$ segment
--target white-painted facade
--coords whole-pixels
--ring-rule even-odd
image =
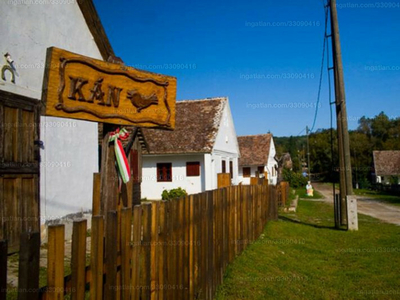
[[[268,162],[264,167],[264,172],[268,172],[268,178],[269,184],[273,185],[277,185],[278,173],[278,163],[276,159],[275,160],[276,152],[275,146],[274,144],[273,137],[271,137],[271,140],[269,153]],[[254,165],[248,166],[244,165],[246,166],[240,166],[239,169],[238,182],[244,184],[250,184],[250,177],[243,177],[243,168],[246,167],[250,167],[250,176],[253,177],[256,175],[256,171],[258,171],[258,167],[261,167],[261,165]]]
[[[162,192],[166,189],[168,190],[180,187],[186,190],[189,194],[193,194],[217,188],[217,174],[222,172],[222,161],[225,161],[226,173],[231,173],[230,166],[232,163],[232,184],[236,185],[238,182],[238,167],[239,149],[236,134],[228,100],[222,112],[221,120],[213,148],[211,153],[182,154],[168,155],[143,155],[142,185],[141,189],[143,198],[155,200],[161,199]],[[172,182],[157,182],[157,163],[172,163]],[[196,162],[200,162],[200,176],[196,177],[190,176],[186,176],[186,162]]]
[[[3,1],[0,6],[0,22],[1,50],[0,67],[6,64],[4,54],[8,52],[12,57],[17,73],[15,84],[11,83],[9,73],[6,81],[0,80],[0,89],[13,93],[40,100],[42,95],[42,86],[47,48],[53,46],[98,59],[102,59],[101,55],[76,1],[66,1],[66,4],[29,4],[30,1]],[[98,128],[97,123],[50,117],[41,117],[41,134],[40,138],[44,143],[44,147],[41,151],[40,182],[41,224],[48,220],[56,219],[69,214],[91,209],[92,197],[93,173],[98,172]]]

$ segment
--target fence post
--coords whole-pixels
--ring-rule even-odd
[[[71,284],[72,300],[77,300],[84,299],[85,295],[85,284],[86,286],[85,277],[86,253],[86,244],[87,220],[81,220],[79,221],[74,221],[73,224],[72,247],[71,260]]]
[[[0,300],[6,300],[7,292],[7,257],[8,247],[7,240],[0,240]]]
[[[40,245],[40,232],[34,232],[31,233],[27,232],[22,232],[20,238],[19,266],[18,283],[18,300],[31,300],[38,299],[39,277],[39,267]]]
[[[159,249],[158,240],[158,233],[159,227],[158,221],[159,221],[158,217],[159,213],[159,201],[150,203],[152,207],[151,216],[151,231],[150,260],[150,300],[154,300],[158,299],[159,291],[159,279],[158,281],[159,276],[158,267],[158,247]]]
[[[48,266],[47,270],[48,292],[48,300],[60,300],[64,299],[64,290],[65,292],[64,283],[64,244],[65,236],[64,227],[63,223],[58,225],[52,225],[48,227],[49,232],[48,235]]]
[[[166,254],[166,245],[165,245],[168,240],[166,238],[166,233],[167,229],[166,224],[167,213],[166,209],[167,201],[160,201],[159,212],[159,235],[158,239],[159,243],[158,262],[158,268],[157,273],[158,271],[159,291],[159,300],[167,299],[166,296],[165,287],[167,287],[166,276],[166,262],[168,258]]]
[[[117,246],[115,243],[117,236],[118,220],[116,211],[110,211],[107,213],[106,230],[106,266],[106,283],[104,289],[104,295],[106,300],[111,300],[116,299],[117,291],[118,287],[117,286]]]
[[[141,298],[145,300],[150,299],[151,277],[151,256],[150,249],[151,243],[152,207],[151,203],[143,203],[143,214],[142,218],[143,224],[143,237],[141,251],[142,258],[141,273]]]
[[[139,299],[140,291],[140,257],[141,241],[142,223],[141,219],[142,219],[142,205],[136,205],[133,209],[133,237],[132,260],[131,265],[132,263],[132,268],[131,285],[132,289],[131,294],[131,300]]]
[[[121,285],[122,287],[121,292],[121,296],[122,300],[129,300],[131,287],[130,286],[130,272],[131,268],[130,265],[130,261],[131,253],[130,255],[131,243],[131,229],[132,209],[129,207],[125,208],[122,208],[121,213],[121,272]]]
[[[90,292],[91,300],[101,300],[103,297],[103,278],[104,272],[103,268],[104,260],[104,219],[102,215],[92,216],[91,233],[91,264],[90,264],[92,276],[90,286]]]

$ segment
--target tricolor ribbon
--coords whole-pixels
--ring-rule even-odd
[[[115,152],[116,160],[120,178],[121,178],[124,183],[128,182],[130,178],[130,170],[128,161],[123,148],[122,144],[120,140],[126,140],[129,136],[129,132],[125,129],[117,129],[117,130],[111,133],[110,134],[109,138],[109,142],[114,142],[115,148]]]

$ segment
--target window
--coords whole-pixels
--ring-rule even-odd
[[[233,162],[231,161],[229,162],[230,174],[230,178],[233,179]]]
[[[190,177],[191,176],[200,176],[200,162],[187,162],[186,165],[186,176]]]
[[[251,168],[249,167],[243,167],[243,177],[250,177],[251,173]]]
[[[258,166],[258,169],[257,169],[260,175],[264,175],[264,166]]]
[[[157,181],[160,182],[171,182],[172,180],[172,164],[170,163],[157,163]]]
[[[222,160],[222,173],[226,173],[226,161],[224,160]]]

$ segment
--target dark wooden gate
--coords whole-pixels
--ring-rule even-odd
[[[0,90],[0,215],[1,219],[0,228],[0,239],[8,239],[9,252],[14,252],[19,250],[19,240],[21,232],[30,231],[38,231],[40,226],[39,213],[39,142],[40,118],[39,101],[37,100],[6,92]]]

